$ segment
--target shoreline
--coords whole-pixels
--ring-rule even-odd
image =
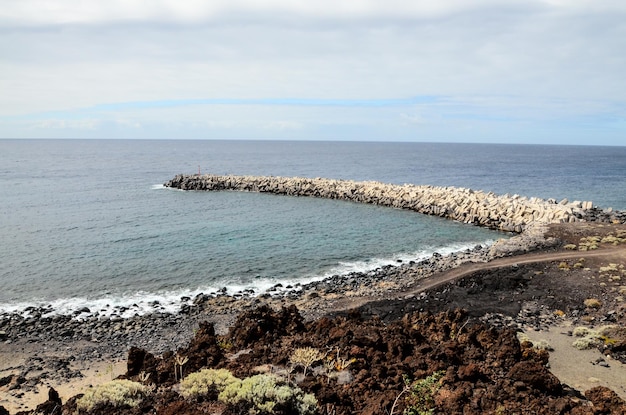
[[[338,277],[306,285],[301,291],[256,297],[200,296],[193,300],[194,305],[184,309],[178,314],[156,313],[125,319],[96,318],[79,321],[68,316],[60,316],[48,322],[26,322],[0,330],[3,349],[0,355],[0,379],[14,376],[4,387],[10,398],[0,403],[14,413],[18,410],[34,409],[34,405],[41,403],[47,386],[52,386],[64,393],[73,394],[92,383],[108,380],[102,371],[111,365],[121,368],[130,346],[141,347],[156,355],[183,347],[192,339],[194,331],[202,320],[213,322],[218,333],[225,333],[239,314],[265,305],[275,309],[295,305],[308,322],[324,316],[340,316],[356,309],[365,316],[376,315],[386,321],[392,321],[409,312],[423,310],[435,312],[460,306],[471,309],[474,300],[465,292],[455,298],[454,291],[465,278],[473,279],[477,272],[488,273],[489,269],[501,270],[520,269],[526,265],[544,267],[549,263],[559,272],[557,263],[587,255],[589,261],[619,252],[623,255],[626,245],[604,247],[589,253],[562,249],[566,241],[551,234],[562,226],[573,228],[572,235],[583,235],[593,231],[580,232],[581,227],[601,229],[611,225],[599,224],[564,224],[548,229],[542,228],[541,238],[520,235],[502,242],[503,246],[483,247],[444,257],[437,255],[423,261],[382,268],[369,273]],[[535,315],[526,309],[536,291],[527,300],[512,302],[506,297],[501,305],[493,304],[472,311],[476,318],[481,318],[493,327],[509,327],[543,333],[565,322],[550,313]],[[511,289],[505,288],[502,295],[511,295]],[[626,319],[622,310],[622,321],[626,326]],[[573,322],[582,322],[579,315]]]
[[[387,265],[367,271],[333,275],[316,281],[292,285],[277,283],[263,292],[255,292],[251,290],[242,290],[232,294],[223,289],[207,293],[200,293],[193,297],[181,297],[175,312],[165,310],[162,304],[155,303],[152,312],[123,316],[124,312],[133,312],[133,308],[114,306],[111,315],[102,315],[96,310],[79,307],[66,314],[56,313],[50,304],[39,307],[30,306],[22,312],[0,312],[0,340],[6,344],[27,337],[27,333],[41,331],[47,324],[62,328],[60,333],[42,331],[40,341],[66,337],[70,340],[99,341],[98,337],[91,332],[103,325],[120,329],[120,324],[139,325],[145,320],[164,319],[170,324],[182,316],[192,316],[209,307],[221,307],[232,302],[245,302],[251,306],[268,303],[282,303],[286,301],[306,302],[315,299],[317,293],[324,292],[332,297],[340,291],[345,298],[358,297],[369,298],[380,297],[394,291],[406,291],[419,284],[421,280],[436,274],[454,269],[469,263],[487,263],[498,258],[552,248],[558,244],[558,240],[543,237],[545,226],[529,227],[525,233],[506,239],[499,239],[491,245],[480,245],[443,255],[437,252],[426,258]],[[153,350],[158,353],[164,350]]]
[[[626,328],[626,285],[611,276],[604,282],[595,281],[597,270],[613,263],[626,264],[625,245],[598,242],[600,249],[592,251],[582,250],[583,238],[612,231],[626,232],[626,225],[575,221],[575,223],[549,224],[535,223],[527,225],[522,233],[506,240],[500,240],[488,247],[477,247],[445,256],[435,254],[425,260],[384,267],[368,272],[336,276],[303,285],[296,290],[282,287],[258,296],[246,295],[204,294],[188,299],[177,314],[157,312],[128,318],[118,316],[73,318],[82,314],[47,317],[43,314],[27,317],[6,314],[0,315],[0,342],[4,343],[0,356],[0,390],[8,397],[0,402],[11,412],[30,410],[43,401],[47,386],[59,387],[64,402],[89,384],[106,380],[108,367],[122,367],[130,346],[140,347],[156,355],[182,348],[190,342],[200,322],[207,321],[214,323],[218,333],[225,333],[241,313],[265,306],[272,308],[296,306],[306,321],[313,321],[325,316],[341,316],[356,311],[365,316],[377,316],[384,321],[393,321],[413,311],[441,311],[458,307],[470,309],[470,315],[492,326],[531,330],[538,333],[549,331],[564,323],[594,325],[613,317]],[[581,291],[577,297],[566,300],[553,288],[563,288],[563,263],[587,278],[588,286],[575,286],[578,277],[566,276],[573,293]],[[582,305],[587,295],[602,298],[602,308],[588,309]],[[531,275],[550,275],[551,279],[542,286],[538,278],[518,277],[522,271]],[[581,257],[587,257],[587,266],[577,268],[572,264]],[[564,247],[575,243],[576,251]],[[557,311],[564,313],[564,318],[555,315]]]
[[[4,386],[13,398],[1,403],[13,413],[17,410],[34,409],[34,404],[39,403],[46,386],[53,386],[61,392],[69,393],[90,385],[84,381],[103,380],[101,368],[111,364],[118,365],[123,362],[131,346],[140,347],[156,355],[183,347],[191,340],[195,329],[202,320],[214,323],[218,333],[225,333],[241,312],[266,305],[275,308],[296,305],[306,320],[311,321],[326,315],[352,308],[369,301],[392,298],[400,292],[415,289],[421,281],[439,273],[452,270],[463,264],[486,263],[498,256],[505,255],[499,245],[510,249],[512,242],[520,251],[531,251],[554,245],[555,241],[548,241],[518,235],[508,240],[502,240],[490,246],[478,246],[444,256],[437,253],[426,259],[381,267],[367,272],[338,275],[292,288],[278,287],[259,295],[248,294],[232,295],[221,293],[201,294],[183,303],[178,313],[155,312],[126,318],[120,316],[104,317],[79,309],[73,314],[46,316],[44,310],[32,309],[28,317],[15,313],[0,314],[0,341],[4,344],[0,355],[0,379],[16,375],[24,382],[18,385],[14,379]],[[21,359],[21,365],[9,365],[17,359]],[[15,406],[28,401],[30,406]]]
[[[81,321],[93,318],[125,318],[154,313],[162,313],[177,314],[182,307],[193,306],[196,297],[205,296],[256,297],[266,295],[285,295],[298,292],[305,288],[319,284],[327,280],[340,280],[345,277],[366,275],[383,269],[414,264],[429,259],[434,255],[441,256],[455,255],[474,250],[478,247],[488,248],[496,242],[495,238],[480,242],[445,246],[432,250],[430,254],[425,253],[405,254],[396,254],[387,258],[372,258],[363,262],[371,261],[372,266],[366,269],[351,271],[340,272],[336,273],[331,272],[307,277],[295,277],[289,280],[277,280],[254,286],[216,286],[206,289],[179,289],[162,293],[131,294],[125,297],[121,293],[118,297],[100,298],[92,300],[85,298],[67,298],[45,301],[16,303],[10,306],[4,305],[4,309],[0,309],[0,320],[5,319],[53,318],[57,316],[70,316]]]

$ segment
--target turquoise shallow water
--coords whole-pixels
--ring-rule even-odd
[[[339,201],[232,192],[183,192],[164,188],[159,185],[178,173],[204,172],[341,178],[390,182],[460,186],[534,196],[591,200],[603,206],[626,207],[626,149],[563,147],[358,143],[312,143],[189,141],[99,141],[84,140],[16,141],[4,140],[0,142],[0,222],[3,237],[0,246],[0,310],[18,310],[32,304],[52,304],[56,309],[69,311],[80,306],[95,308],[112,305],[148,304],[153,301],[174,305],[179,298],[226,287],[230,292],[250,287],[258,292],[280,282],[284,284],[311,281],[335,274],[373,269],[378,266],[471,247],[504,236],[499,233],[400,210]],[[581,172],[581,162],[605,167]]]

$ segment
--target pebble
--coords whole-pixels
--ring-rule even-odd
[[[468,262],[485,262],[508,253],[477,245],[472,249],[445,256],[435,252],[430,258],[418,261],[413,260],[383,267],[368,272],[334,276],[322,281],[286,287],[279,283],[267,292],[257,294],[252,289],[237,293],[238,301],[228,295],[225,287],[214,293],[181,298],[181,312],[184,316],[159,311],[160,304],[157,300],[151,303],[154,313],[123,318],[120,314],[129,309],[125,307],[114,307],[115,313],[104,319],[99,311],[92,311],[87,307],[80,308],[70,315],[49,315],[53,310],[51,306],[39,307],[28,307],[23,314],[11,313],[0,314],[0,340],[7,345],[17,341],[30,341],[48,345],[59,342],[61,348],[68,347],[76,360],[91,360],[95,357],[108,360],[125,357],[129,345],[146,348],[153,353],[158,354],[181,347],[189,342],[198,319],[206,319],[207,313],[214,315],[229,314],[235,309],[241,311],[277,299],[305,299],[316,303],[324,294],[341,295],[353,291],[355,296],[382,296],[386,291],[380,282],[396,284],[400,287],[417,286],[421,279],[434,273],[451,269]],[[530,302],[524,306],[516,318],[494,314],[485,315],[482,319],[496,327],[506,327],[517,328],[524,324],[539,330],[552,324],[555,317]],[[513,237],[515,249],[533,250],[543,246],[540,239],[526,237],[522,235]],[[52,370],[41,363],[33,361],[24,367],[24,375],[36,370],[46,370],[53,376],[76,376],[71,372],[60,370]],[[79,349],[73,347],[74,342],[87,340],[94,343]],[[417,301],[425,301],[427,296],[422,292],[419,296],[408,296]],[[598,365],[610,367],[605,360]],[[112,348],[112,343],[120,346]]]

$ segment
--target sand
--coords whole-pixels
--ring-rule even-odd
[[[610,388],[626,401],[626,365],[603,354],[596,348],[585,350],[578,350],[571,345],[577,338],[566,334],[574,328],[570,321],[563,324],[553,327],[546,331],[525,330],[525,334],[534,342],[545,340],[551,346],[549,363],[551,372],[563,383],[577,390],[581,393],[596,386],[604,386]],[[608,367],[595,363],[602,360],[607,363]]]
[[[35,390],[25,391],[20,398],[6,392],[7,386],[0,388],[0,405],[5,407],[11,414],[22,411],[35,409],[40,404],[47,400],[49,387],[53,387],[59,394],[63,402],[76,395],[83,392],[88,388],[109,381],[126,372],[126,360],[118,360],[109,362],[101,361],[78,361],[71,365],[72,369],[79,370],[83,376],[78,378],[73,378],[66,381],[58,380],[42,380]],[[26,362],[29,353],[6,352],[0,349],[0,378],[13,374],[19,373],[19,367]]]

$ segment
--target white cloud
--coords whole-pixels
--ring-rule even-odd
[[[64,130],[68,129],[75,130],[96,130],[101,123],[99,120],[91,119],[72,120],[60,119],[44,119],[46,120],[36,121],[30,125],[30,129],[41,130],[45,130],[49,129],[56,130]]]
[[[10,136],[6,126],[55,120],[69,124],[77,119],[102,120],[93,128],[150,132],[156,122],[183,123],[200,136],[202,131],[245,131],[245,135],[276,133],[292,134],[310,132],[321,126],[351,129],[361,124],[367,133],[419,125],[445,129],[452,118],[470,123],[509,119],[540,123],[577,117],[623,119],[626,115],[626,2],[574,0],[494,1],[330,1],[170,1],[0,0],[0,121],[0,136]],[[292,108],[203,105],[181,108],[120,108],[102,112],[106,104],[198,99],[234,99],[285,98],[339,100],[398,99],[434,95],[438,101],[393,108]],[[128,120],[126,126],[114,120]]]
[[[277,120],[279,121],[272,121],[265,124],[262,128],[270,130],[277,130],[281,131],[288,130],[299,130],[303,128],[303,124],[295,121]]]
[[[121,21],[199,22],[204,21],[213,21],[225,18],[261,16],[347,19],[345,20],[392,18],[436,18],[475,10],[502,9],[539,9],[566,12],[597,11],[626,11],[626,5],[620,1],[564,0],[537,0],[533,1],[511,0],[504,2],[500,0],[451,0],[427,1],[388,0],[384,2],[371,0],[320,0],[316,1],[296,0],[214,0],[210,1],[198,0],[156,0],[147,2],[143,0],[57,0],[53,1],[41,0],[30,0],[8,1],[4,0],[0,12],[0,21],[29,24],[103,23]]]

